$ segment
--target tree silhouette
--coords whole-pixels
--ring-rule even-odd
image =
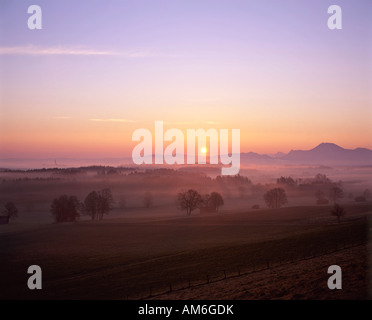
[[[90,216],[92,220],[95,220],[98,214],[99,204],[98,205],[99,200],[99,196],[97,192],[95,191],[91,191],[87,196],[84,201],[84,213]]]
[[[103,219],[103,215],[108,214],[112,210],[113,198],[111,190],[106,188],[100,191],[93,191],[88,194],[84,201],[84,213],[90,216],[94,220],[96,219],[101,220]]]
[[[318,173],[315,177],[313,183],[316,184],[330,184],[331,182],[331,180],[324,174],[322,174]]]
[[[344,207],[341,206],[337,204],[335,204],[333,209],[331,211],[331,215],[336,216],[338,221],[338,223],[340,223],[340,219],[345,215],[345,211]]]
[[[8,219],[14,219],[18,217],[18,210],[14,203],[9,201],[5,205],[4,203],[4,208],[2,212],[2,214],[8,217],[10,218]]]
[[[102,220],[104,214],[108,215],[109,213],[113,208],[113,198],[111,190],[107,188],[105,188],[98,193],[99,195],[99,211],[98,209],[99,216],[99,220]]]
[[[264,199],[268,207],[276,209],[288,203],[288,202],[285,190],[282,188],[275,188],[268,191],[264,194]]]
[[[210,195],[208,200],[209,204],[210,205],[216,208],[217,213],[219,208],[219,207],[224,205],[224,201],[220,193],[216,192],[212,192]]]
[[[343,198],[343,190],[338,186],[334,186],[330,189],[329,194],[331,201],[332,199],[335,204],[339,199]]]
[[[51,211],[54,217],[54,218],[57,223],[66,222],[71,222],[75,221],[79,218],[80,214],[79,212],[81,207],[80,203],[76,197],[74,196],[61,195],[59,198],[55,198],[52,202],[51,207]]]
[[[290,177],[285,177],[281,176],[281,177],[277,179],[277,184],[287,185],[293,187],[297,185],[297,183],[293,178],[289,176]]]
[[[191,212],[199,207],[203,204],[203,200],[201,195],[195,190],[194,189],[190,189],[186,192],[182,192],[178,194],[177,199],[178,205],[181,210],[186,210],[187,216],[191,215]]]

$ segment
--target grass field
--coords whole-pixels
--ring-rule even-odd
[[[310,299],[314,300],[323,299],[331,300],[346,299],[371,299],[371,279],[365,271],[368,267],[368,258],[372,253],[371,248],[364,245],[357,245],[352,247],[340,248],[336,251],[292,262],[285,263],[268,268],[255,270],[221,279],[204,284],[196,285],[153,296],[147,299],[163,300],[194,300],[223,299],[246,300],[279,299],[283,300],[294,299]],[[336,263],[342,268],[342,290],[329,290],[327,283],[329,275],[327,271],[329,266]]]
[[[136,299],[148,296],[150,291],[155,294],[167,291],[171,282],[173,290],[184,286],[188,283],[196,284],[223,277],[224,271],[228,275],[266,266],[268,261],[271,267],[281,263],[300,260],[305,256],[324,253],[351,244],[366,242],[370,233],[368,217],[371,213],[371,205],[346,205],[347,216],[341,224],[337,224],[335,218],[330,216],[330,207],[293,207],[274,210],[264,210],[225,214],[174,218],[153,218],[114,220],[99,222],[82,222],[70,224],[32,226],[18,229],[13,226],[0,226],[0,249],[2,260],[0,267],[0,299]],[[43,289],[31,291],[27,287],[27,267],[33,264],[39,265],[43,272]],[[368,271],[363,269],[361,276],[366,277]],[[295,277],[292,286],[297,286]],[[367,253],[361,259],[366,260]]]

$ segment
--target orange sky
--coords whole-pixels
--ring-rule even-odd
[[[131,140],[132,132],[139,128],[146,128],[153,132],[155,120],[164,120],[165,128],[194,129],[241,129],[241,152],[273,153],[295,149],[310,149],[322,142],[333,142],[345,148],[372,147],[371,131],[372,107],[371,20],[365,2],[342,2],[343,11],[348,16],[348,22],[342,30],[332,31],[327,28],[327,7],[323,1],[310,1],[288,7],[277,1],[240,2],[234,7],[227,1],[220,1],[218,6],[208,0],[182,2],[182,10],[171,1],[149,3],[146,10],[135,1],[124,4],[120,1],[107,6],[100,2],[90,3],[88,12],[83,1],[77,3],[74,12],[62,2],[41,1],[39,5],[47,12],[47,27],[36,31],[30,31],[18,13],[22,8],[21,2],[0,3],[0,25],[8,31],[2,35],[0,49],[0,157],[117,157],[130,156],[134,144]]]

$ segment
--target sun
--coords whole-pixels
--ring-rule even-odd
[[[202,153],[205,154],[207,153],[207,148],[206,147],[202,147],[201,150]]]

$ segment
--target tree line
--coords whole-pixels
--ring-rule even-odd
[[[82,215],[86,215],[92,218],[90,220],[102,220],[104,215],[108,215],[113,208],[113,198],[112,193],[110,189],[106,188],[98,191],[92,191],[88,194],[83,202],[80,202],[76,196],[62,195],[52,201],[51,207],[51,211],[54,218],[57,223],[64,222],[71,222],[75,221]]]
[[[106,188],[105,189],[92,191],[85,197],[84,201],[79,201],[76,196],[69,196],[65,194],[54,199],[51,204],[51,211],[54,218],[55,222],[72,222],[78,220],[81,215],[89,216],[93,220],[102,220],[104,216],[109,214],[113,207],[114,200],[110,189]],[[208,194],[203,195],[194,189],[190,189],[186,191],[178,193],[176,199],[177,207],[185,212],[189,217],[194,210],[198,209],[202,212],[218,212],[220,207],[224,205],[224,200],[221,194],[215,191]],[[339,200],[344,197],[344,192],[340,183],[334,184],[326,175],[319,174],[312,180],[311,184],[319,186],[324,185],[314,193],[317,205],[328,204],[330,199],[333,202],[334,206],[330,213],[337,217],[338,223],[345,214],[345,208],[339,204]],[[263,199],[267,207],[271,209],[278,209],[288,204],[288,200],[285,188],[298,186],[298,181],[290,177],[281,177],[277,179],[277,186],[266,191],[263,195]],[[13,202],[9,201],[3,205],[1,212],[2,218],[12,219],[17,217],[18,210]],[[154,203],[154,198],[151,192],[148,191],[144,193],[143,203],[146,208],[152,207]],[[234,178],[226,178],[228,181],[232,180],[236,183],[251,183],[249,179],[238,176]],[[372,196],[370,191],[366,189],[361,196],[357,197],[360,201],[364,201]],[[125,200],[121,199],[121,205],[125,208]],[[255,204],[251,209],[259,209],[259,205]],[[224,181],[225,178],[220,178],[219,181]],[[328,188],[328,195],[326,192]]]
[[[203,196],[193,189],[188,189],[190,190],[184,192],[180,192],[177,197],[178,209],[185,210],[187,215],[189,216],[193,210],[198,209],[205,208],[209,208],[213,211],[218,212],[219,207],[224,205],[224,201],[221,195],[217,192],[212,192],[211,194],[207,194]]]

